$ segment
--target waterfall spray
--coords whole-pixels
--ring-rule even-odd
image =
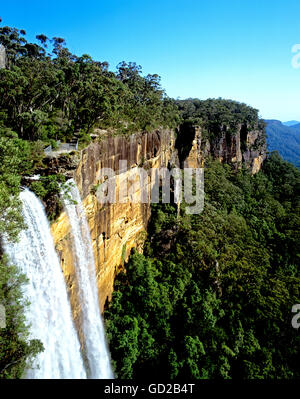
[[[79,340],[73,322],[63,274],[54,246],[49,224],[42,203],[33,193],[26,189],[19,195],[23,205],[23,215],[28,228],[20,233],[19,243],[4,243],[5,250],[9,256],[11,262],[19,267],[22,272],[28,276],[29,283],[23,286],[24,297],[30,301],[30,305],[26,310],[25,318],[30,324],[30,338],[39,339],[43,344],[45,349],[34,361],[33,367],[26,372],[26,378],[42,379],[87,378],[80,350]]]
[[[76,274],[78,282],[81,300],[83,330],[86,347],[86,351],[89,367],[88,377],[92,378],[113,378],[113,374],[110,363],[110,358],[105,338],[105,332],[99,306],[98,292],[96,278],[96,270],[92,245],[89,229],[79,191],[73,179],[68,182],[69,194],[72,200],[64,200],[65,206],[70,222],[74,244]]]

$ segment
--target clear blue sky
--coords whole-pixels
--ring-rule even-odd
[[[143,66],[144,73],[158,73],[162,78],[162,84],[169,96],[177,98],[197,97],[201,98],[216,97],[229,98],[245,102],[259,109],[262,117],[286,120],[295,119],[300,120],[300,69],[293,69],[291,65],[292,54],[291,50],[293,45],[300,42],[300,0],[105,0],[88,0],[84,1],[72,0],[32,0],[24,1],[2,1],[0,12],[4,24],[25,29],[30,40],[37,34],[43,33],[50,37],[57,36],[65,38],[69,49],[77,55],[85,53],[100,61],[108,61],[113,71],[119,61],[134,61]]]

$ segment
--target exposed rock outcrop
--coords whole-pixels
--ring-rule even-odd
[[[255,128],[251,128],[246,125],[238,125],[235,131],[229,131],[226,126],[219,126],[219,135],[211,135],[201,127],[186,123],[179,128],[176,142],[181,168],[185,165],[195,168],[203,166],[205,160],[209,155],[213,158],[232,165],[237,169],[244,165],[251,170],[252,175],[257,173],[260,169],[263,162],[266,156],[266,144],[264,131],[257,126]]]
[[[80,161],[78,165],[72,172],[81,193],[90,229],[96,263],[101,310],[103,308],[106,300],[110,299],[113,289],[114,276],[127,258],[132,248],[141,246],[150,215],[150,203],[141,204],[132,202],[105,204],[99,203],[95,191],[99,182],[99,171],[104,168],[111,168],[116,174],[115,182],[117,193],[122,181],[129,178],[134,169],[140,166],[146,168],[166,167],[173,162],[174,156],[175,139],[173,131],[167,129],[146,133],[136,134],[129,137],[107,137],[98,142],[94,142],[81,152]],[[72,242],[69,238],[70,232],[70,226],[66,215],[64,211],[52,226],[52,231],[56,247],[61,258],[62,267],[65,274],[73,307],[78,308],[79,304],[77,297],[76,281],[74,274]],[[53,170],[63,172],[64,166],[59,166],[59,160],[51,160]],[[119,160],[126,160],[128,164],[128,170],[119,170]],[[133,190],[135,196],[140,196],[140,189],[138,183]],[[70,175],[70,168],[65,171]],[[147,184],[151,186],[150,178]],[[76,314],[80,313],[77,309]]]

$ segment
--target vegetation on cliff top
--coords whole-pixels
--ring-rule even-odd
[[[109,129],[120,134],[128,134],[139,131],[150,131],[161,126],[176,127],[182,120],[203,124],[211,131],[216,133],[220,126],[225,125],[230,129],[235,129],[238,123],[245,123],[251,128],[259,123],[257,110],[244,104],[229,100],[213,99],[202,101],[198,99],[176,100],[170,99],[162,88],[160,82],[160,77],[156,74],[143,75],[141,66],[133,62],[120,62],[115,72],[110,71],[108,63],[94,60],[87,54],[79,56],[70,53],[63,38],[55,37],[51,39],[42,34],[35,36],[39,44],[27,42],[25,30],[5,26],[0,28],[0,44],[5,45],[8,61],[8,68],[0,69],[0,135],[4,136],[11,130],[17,133],[19,138],[32,141],[40,140],[46,144],[55,145],[56,140],[69,141],[76,131],[81,141],[87,143],[90,139],[87,134],[95,127]]]
[[[94,61],[89,55],[75,56],[66,48],[64,39],[56,37],[50,40],[43,34],[35,36],[40,44],[26,42],[24,31],[5,26],[0,28],[0,43],[6,47],[8,62],[8,68],[0,70],[0,131],[2,136],[8,128],[15,131],[21,139],[49,141],[54,140],[67,140],[73,137],[74,131],[81,131],[82,137],[94,126],[113,129],[121,133],[130,133],[135,131],[150,130],[160,126],[176,126],[180,117],[173,100],[167,97],[160,84],[160,78],[157,74],[143,76],[141,67],[133,63],[122,62],[118,65],[116,73],[109,71],[107,62]]]
[[[117,277],[112,301],[105,313],[106,323],[112,357],[115,363],[117,375],[121,378],[132,378],[148,376],[160,378],[231,378],[236,379],[259,378],[300,378],[299,357],[300,341],[299,332],[291,326],[293,304],[299,303],[300,276],[299,269],[300,240],[300,171],[274,153],[267,160],[262,171],[252,177],[245,169],[235,174],[231,168],[216,161],[207,162],[205,172],[205,208],[202,214],[189,216],[184,213],[184,205],[178,220],[176,208],[171,205],[153,205],[151,221],[143,255],[134,253],[125,266],[126,272]]]
[[[265,124],[263,120],[259,118],[258,110],[247,105],[236,101],[219,98],[220,99],[213,99],[202,100],[196,99],[177,100],[176,103],[184,121],[192,123],[194,125],[199,125],[203,127],[212,135],[220,135],[223,129],[225,128],[234,135],[236,133],[238,125],[245,125],[250,130],[256,128],[264,130]]]

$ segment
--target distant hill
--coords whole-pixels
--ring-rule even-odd
[[[292,163],[300,169],[300,123],[292,126],[285,126],[281,121],[277,120],[266,120],[267,126],[266,128],[267,136],[268,151],[273,151],[277,150],[281,155],[285,159]]]
[[[283,158],[291,162],[300,169],[300,123],[296,124],[292,126],[288,126],[284,125],[281,121],[277,120],[266,120],[267,126],[266,130],[267,132],[267,136],[268,150],[271,151],[277,150],[281,154]]]
[[[297,124],[290,126],[290,127],[299,131],[300,129],[300,123],[297,123]]]
[[[293,121],[282,122],[283,125],[288,126],[293,126],[299,124],[300,124],[300,123],[299,121],[291,120]]]

